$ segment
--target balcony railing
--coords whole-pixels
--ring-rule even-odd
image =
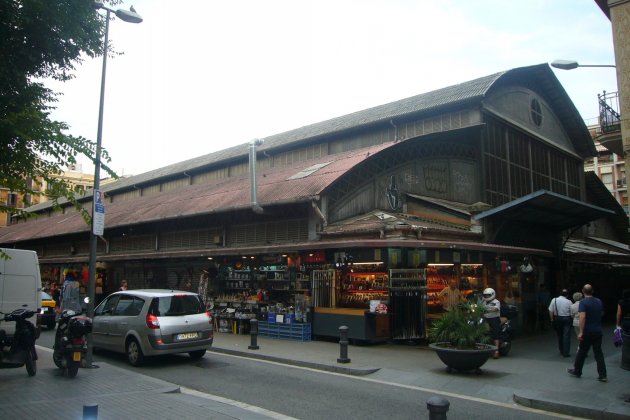
[[[599,121],[602,133],[605,134],[621,130],[620,124],[621,118],[619,111],[619,97],[618,92],[612,92],[608,93],[605,91],[600,95],[598,93],[599,107]]]

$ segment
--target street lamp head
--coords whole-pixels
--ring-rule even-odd
[[[551,66],[560,69],[567,70],[571,70],[576,68],[580,66],[579,65],[578,62],[571,60],[556,60],[551,63]]]
[[[121,9],[117,9],[115,13],[117,17],[124,21],[131,23],[141,23],[143,20],[141,16],[134,11],[129,10],[129,11]]]
[[[552,67],[565,70],[570,70],[575,69],[579,67],[604,67],[615,68],[615,65],[598,65],[584,64],[580,64],[576,61],[572,60],[556,60],[551,63]]]
[[[95,9],[104,9],[109,12],[114,12],[117,17],[126,22],[133,23],[141,23],[143,20],[141,16],[137,14],[132,5],[129,10],[121,9],[115,10],[104,5],[104,3],[100,0],[95,0],[94,5]]]

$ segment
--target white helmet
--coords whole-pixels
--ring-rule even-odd
[[[486,288],[483,292],[483,297],[486,302],[489,302],[495,299],[496,295],[495,290],[491,288]]]

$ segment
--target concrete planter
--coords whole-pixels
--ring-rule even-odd
[[[477,348],[473,349],[460,349],[453,347],[447,342],[437,342],[429,345],[437,354],[440,359],[447,367],[447,372],[451,372],[455,370],[463,372],[470,371],[475,371],[475,373],[481,373],[481,367],[497,349],[496,346],[485,344],[477,344]]]

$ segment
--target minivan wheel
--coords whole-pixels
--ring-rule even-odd
[[[205,355],[206,351],[204,348],[204,350],[200,350],[188,352],[191,359],[196,360],[200,359]]]
[[[140,347],[140,346],[135,338],[131,338],[127,343],[126,351],[127,351],[128,362],[133,366],[140,366],[144,361],[144,356]]]

